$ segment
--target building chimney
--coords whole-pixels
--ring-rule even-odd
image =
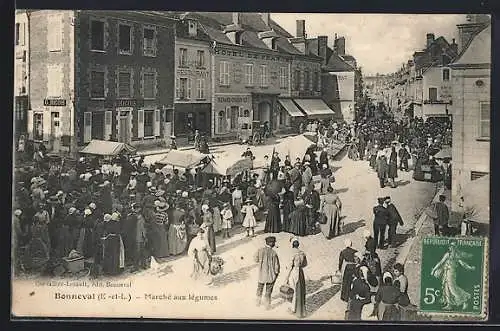
[[[305,20],[297,20],[296,23],[296,37],[299,38],[304,38],[306,37],[305,24]]]
[[[337,55],[342,56],[346,55],[345,54],[345,37],[343,37],[337,38],[337,35],[335,35],[336,38],[334,44],[334,51]]]
[[[237,12],[233,12],[232,14],[232,18],[233,24],[239,26],[241,22],[240,23],[241,19],[241,13]]]
[[[429,48],[432,43],[434,42],[435,36],[433,33],[427,33],[426,38],[426,48]]]
[[[453,37],[452,42],[450,46],[453,51],[457,54],[458,54],[458,46],[455,40],[455,37],[454,39]]]
[[[458,52],[460,52],[466,47],[469,42],[476,34],[479,31],[487,24],[491,21],[489,16],[480,14],[481,15],[466,15],[466,23],[457,25],[459,37],[458,42]]]
[[[261,13],[261,17],[264,22],[268,28],[269,26],[270,28],[270,13]]]
[[[322,60],[323,65],[325,65],[327,60],[327,51],[328,37],[326,36],[319,36],[317,37],[318,41],[318,48],[317,52],[319,57],[321,57],[323,61]]]

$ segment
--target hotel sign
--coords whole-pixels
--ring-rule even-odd
[[[238,51],[219,49],[215,49],[214,51],[215,55],[219,55],[237,57],[244,58],[261,60],[276,61],[287,62],[291,62],[291,59],[286,58],[281,56],[261,54],[239,50]]]
[[[144,105],[144,101],[143,100],[131,99],[120,99],[115,101],[115,107],[137,107],[141,107]]]
[[[187,68],[177,69],[177,75],[180,76],[193,76],[201,78],[208,78],[209,76],[209,74],[207,70],[201,70],[197,69],[195,70]]]
[[[64,99],[44,99],[44,106],[51,107],[62,106],[66,106],[66,100]]]

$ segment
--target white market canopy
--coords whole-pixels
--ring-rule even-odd
[[[303,135],[299,135],[297,136],[289,137],[285,139],[276,146],[275,151],[279,153],[280,158],[284,159],[286,155],[289,155],[292,162],[295,162],[296,157],[302,160],[306,153],[309,148],[315,145],[315,143]]]
[[[204,173],[219,175],[224,176],[234,176],[239,174],[247,170],[251,170],[253,166],[253,161],[249,158],[245,158],[231,159],[230,157],[214,158],[202,171]]]
[[[194,150],[181,151],[183,150],[172,150],[167,153],[165,157],[156,163],[163,165],[169,165],[182,168],[191,168],[197,166],[204,160],[210,156],[199,152]]]
[[[125,143],[109,141],[101,140],[91,140],[89,144],[84,148],[79,153],[88,154],[106,156],[114,156],[118,155],[123,152],[132,153],[136,151],[134,147],[129,145]]]
[[[468,219],[479,223],[486,224],[490,224],[490,175],[488,174],[465,185],[463,189],[463,201],[465,216]]]
[[[439,159],[452,158],[452,151],[451,147],[445,146],[439,152],[434,155],[434,158]]]

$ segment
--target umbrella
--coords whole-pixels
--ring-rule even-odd
[[[490,201],[489,197],[490,187],[490,175],[488,174],[465,185],[463,189],[463,201],[465,217],[470,220],[478,223],[489,224],[490,220]]]
[[[439,152],[434,155],[434,158],[441,159],[450,158],[451,160],[452,156],[452,152],[451,147],[443,147]]]

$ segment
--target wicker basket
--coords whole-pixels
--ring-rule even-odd
[[[280,296],[287,301],[290,302],[292,301],[294,293],[294,290],[288,285],[285,284],[280,287]]]

